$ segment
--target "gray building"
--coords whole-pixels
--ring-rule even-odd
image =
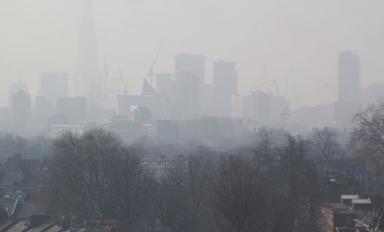
[[[205,78],[205,64],[206,60],[204,56],[200,55],[186,54],[180,54],[175,57],[175,73],[176,79],[182,78],[186,75],[189,76],[193,76],[198,79],[200,85],[204,84]]]
[[[343,127],[351,127],[353,115],[357,113],[361,108],[361,87],[360,83],[361,73],[361,66],[359,56],[355,54],[350,51],[343,51],[339,56],[339,61],[338,94],[338,100],[336,104],[335,115],[335,120],[338,126]]]
[[[31,98],[29,94],[23,90],[20,89],[20,90],[15,93],[12,94],[11,101],[11,107],[14,126],[14,131],[19,134],[24,135],[28,133],[28,128],[30,124],[31,114]]]
[[[172,119],[185,120],[195,118],[201,117],[201,102],[205,100],[201,98],[202,92],[202,86],[204,85],[205,77],[205,57],[200,55],[184,54],[175,56],[175,81],[173,87],[172,102],[173,100]]]

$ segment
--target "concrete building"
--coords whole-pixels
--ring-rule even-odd
[[[338,126],[343,127],[351,127],[353,115],[359,112],[361,108],[361,88],[360,84],[361,72],[361,66],[359,56],[355,54],[350,51],[344,51],[339,56],[339,75],[338,84],[339,82],[338,91],[338,100],[336,104],[335,115],[335,120]]]
[[[202,88],[204,84],[205,78],[205,57],[200,55],[184,54],[175,56],[175,80],[173,88],[173,94],[172,99],[174,107],[172,111],[172,119],[185,120],[200,117],[201,115],[201,105],[204,100],[202,97]]]
[[[286,121],[288,116],[290,116],[290,103],[288,99],[284,97],[280,96],[275,96],[271,94],[260,91],[254,91],[252,94],[243,98],[243,104],[242,108],[243,112],[243,117],[254,120],[257,125],[264,127],[266,126],[271,127],[285,127]]]
[[[12,94],[11,103],[12,115],[13,117],[14,129],[16,133],[23,135],[27,134],[29,128],[31,116],[31,98],[29,94],[22,90],[20,90],[17,92]]]
[[[201,86],[196,76],[191,73],[185,73],[180,76],[175,80],[173,88],[172,102],[171,119],[178,120],[186,120],[200,117],[201,113]]]
[[[259,91],[255,91],[249,96],[244,97],[243,102],[243,114],[245,118],[253,119],[259,126],[269,126],[270,124],[271,100],[271,96],[268,94],[264,92]]]
[[[185,76],[193,76],[198,79],[198,81],[200,85],[204,84],[205,78],[205,57],[201,55],[185,54],[180,54],[175,57],[175,75],[176,79],[182,78]]]

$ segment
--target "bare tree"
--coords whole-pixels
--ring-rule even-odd
[[[258,169],[266,169],[269,175],[272,175],[273,169],[277,156],[275,145],[271,138],[270,133],[270,132],[266,130],[263,130],[259,132],[259,136],[260,136],[255,152],[255,157],[257,160],[258,165]]]
[[[383,180],[384,174],[384,104],[380,105],[372,106],[356,115],[354,119],[357,124],[357,126],[354,131],[351,138],[351,145],[356,153],[361,156],[364,157],[368,164],[370,169],[374,175],[377,182],[375,185],[376,192],[384,192],[383,186],[384,186]]]
[[[172,228],[170,229],[175,229],[181,224],[181,220],[183,220],[183,214],[187,209],[187,190],[186,186],[187,172],[187,168],[186,164],[184,160],[175,160],[167,165],[167,169],[166,173],[157,184],[156,191],[154,195],[156,207],[159,209],[160,219],[162,226]]]
[[[264,231],[266,222],[264,212],[266,205],[268,193],[268,182],[261,176],[253,162],[246,158],[238,156],[227,156],[221,158],[214,183],[213,202],[213,207],[217,216],[217,221],[221,231],[245,232],[254,231]]]
[[[287,144],[283,150],[280,162],[280,167],[282,180],[281,185],[287,189],[285,191],[288,195],[291,221],[290,226],[286,231],[298,232],[299,231],[315,231],[316,227],[315,223],[316,215],[316,209],[318,201],[318,195],[320,188],[316,168],[313,162],[308,157],[309,146],[310,142],[299,137],[294,137],[288,134],[287,139]]]
[[[216,153],[205,147],[197,147],[187,158],[187,187],[188,193],[189,223],[189,231],[202,231],[205,229],[210,232],[212,227],[211,225],[212,217],[210,210],[209,203],[211,195],[212,184],[212,180],[214,177],[214,172],[216,164]]]
[[[323,128],[321,129],[315,129],[313,133],[313,136],[311,140],[313,143],[314,147],[314,151],[318,157],[314,157],[327,162],[328,162],[333,159],[340,155],[341,151],[341,147],[339,143],[336,141],[338,140],[336,131],[332,128]]]
[[[86,219],[109,219],[113,218],[127,221],[137,216],[143,189],[145,177],[139,157],[132,154],[128,150],[118,138],[111,134],[102,130],[89,130],[82,135],[66,134],[54,142],[53,156],[50,167],[50,176],[48,182],[48,187],[50,199],[50,207],[60,214],[70,213]]]

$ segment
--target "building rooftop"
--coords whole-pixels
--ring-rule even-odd
[[[372,204],[372,201],[369,199],[353,199],[352,202],[352,204]]]
[[[351,199],[351,200],[355,199],[359,199],[359,195],[341,195],[341,199],[343,200],[347,200]]]

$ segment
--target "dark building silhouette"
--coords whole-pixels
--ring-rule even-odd
[[[361,89],[360,82],[361,70],[361,66],[359,56],[355,54],[350,51],[344,51],[339,56],[339,77],[338,84],[339,82],[338,93],[338,100],[336,104],[335,115],[335,120],[338,126],[345,127],[350,127],[352,122],[352,118],[354,114],[358,112],[361,108]]]

